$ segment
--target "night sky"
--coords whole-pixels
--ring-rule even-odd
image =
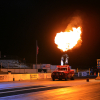
[[[27,0],[15,0],[11,1],[7,0],[0,0],[0,29],[0,47],[1,55],[14,55],[23,58],[25,58],[27,63],[34,63],[35,65],[36,59],[36,39],[38,42],[39,49],[38,60],[38,64],[43,64],[45,63],[54,65],[58,65],[60,64],[61,56],[65,53],[69,55],[69,65],[73,67],[74,68],[77,66],[86,68],[92,66],[96,66],[96,59],[100,59],[100,6],[99,2],[96,2],[100,0],[98,0],[94,2],[91,0],[68,0],[70,1],[64,0],[31,0],[33,1]],[[65,30],[70,21],[73,17],[77,17],[77,16],[81,18],[82,20],[82,43],[80,47],[78,48],[73,49],[66,52],[62,52],[61,50],[57,48],[56,44],[54,43],[54,39],[57,33]]]

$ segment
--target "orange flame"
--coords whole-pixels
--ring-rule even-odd
[[[73,48],[73,47],[77,45],[78,41],[81,40],[82,42],[81,37],[81,32],[82,34],[81,29],[81,27],[76,28],[74,27],[71,28],[73,29],[68,31],[70,32],[61,32],[56,34],[55,40],[55,44],[57,44],[57,47],[62,50],[65,51],[66,51]]]

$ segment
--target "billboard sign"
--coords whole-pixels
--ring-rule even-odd
[[[42,64],[42,69],[50,69],[50,64]]]

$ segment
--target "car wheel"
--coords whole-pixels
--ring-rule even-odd
[[[67,81],[67,77],[66,76],[65,81]]]
[[[55,78],[52,78],[53,81],[55,81]]]
[[[74,80],[74,77],[71,77],[71,80]]]

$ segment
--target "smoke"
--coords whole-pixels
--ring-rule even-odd
[[[65,30],[65,32],[67,32],[73,29],[72,28],[72,27],[76,27],[76,28],[80,26],[82,29],[82,19],[80,17],[76,16],[77,17],[72,17],[71,21],[70,22],[67,26]]]

